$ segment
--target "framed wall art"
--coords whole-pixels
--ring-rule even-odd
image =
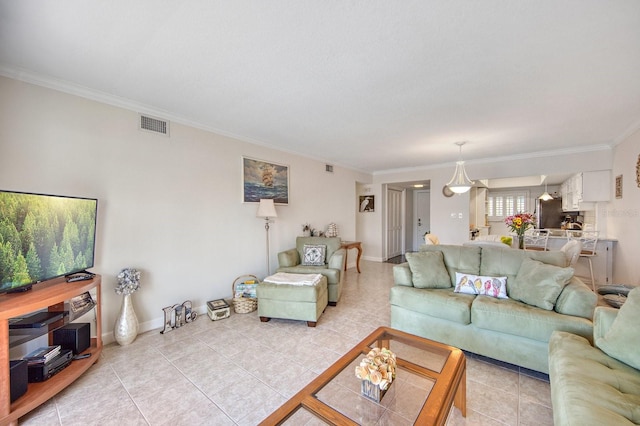
[[[615,195],[616,199],[621,199],[622,197],[622,189],[623,175],[617,175],[615,179]]]
[[[365,196],[359,196],[359,212],[374,212],[375,210],[375,196],[373,195],[367,195]]]
[[[273,199],[275,204],[286,205],[289,203],[289,167],[285,165],[254,159],[246,157],[242,157],[243,187],[243,202],[258,202],[262,199]]]

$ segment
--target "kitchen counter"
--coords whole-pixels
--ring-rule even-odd
[[[560,229],[559,229],[545,228],[550,231],[549,239],[561,239],[566,241],[567,237],[566,236],[566,230]],[[603,237],[599,235],[599,241],[608,241],[617,242],[617,239]],[[575,231],[580,231],[578,230],[572,230]]]

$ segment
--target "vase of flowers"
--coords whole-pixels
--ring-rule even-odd
[[[114,336],[117,343],[121,345],[127,345],[131,343],[136,339],[139,329],[139,323],[133,305],[132,298],[132,294],[140,288],[140,272],[132,268],[125,268],[117,275],[118,283],[115,289],[116,293],[124,295],[123,302],[118,316],[115,323],[114,330]]]
[[[510,230],[516,233],[518,240],[518,245],[519,249],[524,249],[524,235],[527,229],[534,226],[535,216],[529,213],[519,213],[514,215],[509,216],[505,219],[505,223]]]
[[[361,385],[361,394],[367,398],[379,403],[382,399],[395,378],[396,362],[396,355],[387,348],[377,348],[371,350],[355,369],[355,373],[356,377],[362,380]]]

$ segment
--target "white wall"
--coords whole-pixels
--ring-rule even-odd
[[[608,236],[618,239],[614,249],[613,283],[640,285],[640,269],[638,265],[638,253],[640,253],[640,189],[636,182],[636,167],[640,153],[640,129],[615,147],[612,174],[612,201],[608,203],[598,203],[598,221],[606,220]],[[615,199],[615,178],[618,174],[623,176],[623,191],[621,199]]]
[[[382,261],[382,235],[383,229],[382,225],[383,215],[383,205],[384,207],[381,185],[376,185],[359,183],[357,186],[356,209],[356,220],[357,224],[356,239],[362,242],[363,252],[362,258],[367,260],[378,261]],[[360,196],[375,196],[375,210],[372,212],[359,212],[358,200]],[[354,260],[355,256],[349,256],[350,264]]]
[[[103,274],[103,330],[110,333],[122,300],[113,291],[118,271],[127,266],[142,270],[142,289],[133,296],[136,310],[143,327],[152,328],[162,325],[162,308],[190,299],[199,308],[208,300],[230,296],[232,282],[238,275],[250,273],[263,278],[266,274],[265,233],[263,219],[256,218],[257,203],[242,203],[242,155],[290,165],[290,205],[276,207],[279,216],[271,227],[271,271],[277,266],[276,252],[293,247],[303,223],[308,222],[315,228],[324,229],[331,222],[335,222],[343,239],[355,239],[357,234],[354,195],[355,181],[370,182],[371,176],[334,166],[334,174],[325,172],[324,163],[174,123],[169,137],[138,131],[138,113],[0,76],[0,189],[99,198],[95,273]]]

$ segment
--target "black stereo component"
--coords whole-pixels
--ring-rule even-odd
[[[30,365],[28,367],[28,382],[41,382],[48,379],[68,366],[73,359],[73,352],[69,349],[62,349],[59,355],[47,363]]]
[[[90,323],[70,323],[53,332],[53,345],[60,345],[64,349],[68,349],[72,350],[74,354],[78,354],[86,350],[90,345]]]
[[[10,402],[13,402],[21,396],[27,391],[28,381],[28,372],[27,361],[23,360],[10,360]]]

